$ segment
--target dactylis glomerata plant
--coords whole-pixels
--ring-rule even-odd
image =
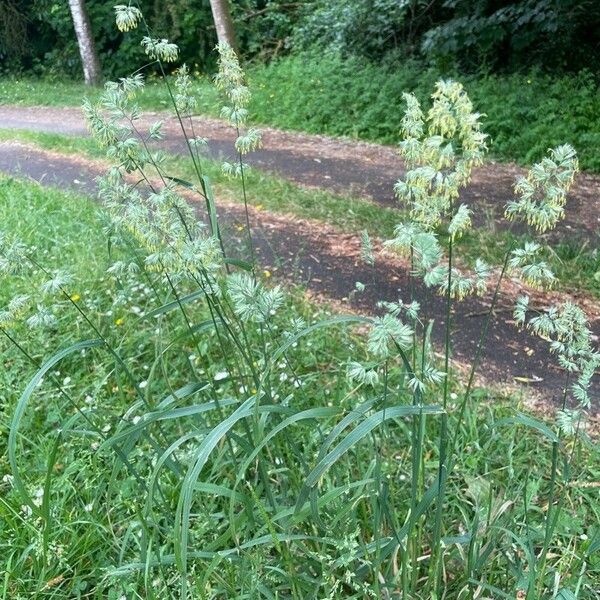
[[[480,119],[461,85],[452,81],[439,81],[433,94],[431,107],[426,114],[414,94],[403,94],[407,107],[402,123],[404,138],[399,147],[407,167],[406,175],[394,186],[397,197],[409,210],[410,220],[397,225],[394,238],[385,243],[388,248],[410,258],[411,277],[420,277],[426,287],[433,288],[446,297],[444,370],[440,372],[426,356],[430,331],[419,319],[420,306],[414,300],[380,303],[387,315],[374,320],[368,346],[376,360],[366,365],[351,363],[349,376],[367,385],[378,383],[378,369],[389,370],[387,359],[394,350],[402,354],[408,376],[407,383],[414,392],[414,404],[419,406],[425,392],[443,381],[442,404],[444,413],[440,430],[438,478],[430,491],[437,496],[429,570],[429,591],[437,597],[441,593],[439,582],[442,566],[441,522],[446,480],[453,467],[459,429],[469,401],[473,380],[504,275],[509,270],[531,286],[544,289],[552,286],[556,279],[539,243],[530,241],[520,248],[509,247],[495,286],[488,315],[471,366],[466,390],[458,407],[454,431],[450,437],[447,425],[451,339],[451,304],[471,294],[485,295],[493,269],[479,257],[469,269],[455,267],[460,239],[472,225],[472,209],[460,201],[460,190],[469,183],[473,167],[483,164],[487,136],[480,131]],[[557,413],[558,434],[553,434],[553,466],[549,504],[553,507],[560,437],[577,433],[590,403],[588,391],[592,378],[600,364],[600,354],[594,345],[585,313],[570,300],[530,318],[529,296],[517,298],[514,317],[517,324],[525,324],[535,334],[547,340],[561,367],[567,372],[562,407]],[[515,184],[516,199],[506,203],[507,219],[524,221],[539,233],[550,231],[563,217],[567,194],[578,170],[575,150],[567,144],[550,150],[548,157],[533,166],[526,177],[519,177]],[[423,417],[417,414],[413,428],[413,491],[417,491],[424,476],[419,474],[423,436]],[[544,543],[537,557],[542,580],[548,545],[559,515],[550,509],[546,519]],[[418,510],[414,496],[404,554],[409,554],[412,565],[404,564],[406,569],[417,569],[417,557],[409,539],[418,523],[412,515]],[[414,351],[419,327],[423,335],[420,356]],[[577,408],[566,408],[569,395],[574,399]],[[407,575],[406,586],[416,582],[413,571],[412,580]],[[535,593],[533,585],[528,590],[527,598]]]
[[[91,131],[114,165],[99,182],[110,244],[123,252],[109,268],[110,278],[144,280],[160,305],[139,318],[156,326],[156,359],[143,382],[130,369],[124,343],[115,343],[70,290],[73,279],[61,272],[48,272],[35,260],[35,251],[6,236],[0,237],[0,271],[13,275],[29,268],[37,277],[36,293],[16,296],[0,313],[0,331],[20,347],[11,330],[20,321],[34,327],[55,327],[55,313],[70,305],[96,337],[61,351],[42,366],[20,400],[10,429],[9,458],[16,486],[37,518],[52,519],[35,503],[20,471],[17,456],[20,422],[38,381],[68,354],[94,348],[107,352],[111,368],[131,387],[131,404],[108,433],[68,395],[88,434],[97,436],[100,452],[112,451],[108,489],[122,478],[137,491],[127,501],[132,520],[125,528],[121,565],[110,574],[124,579],[138,573],[145,586],[150,571],[163,578],[170,595],[173,581],[179,581],[179,597],[320,598],[474,598],[488,564],[522,564],[519,547],[501,519],[510,506],[475,482],[468,483],[475,506],[459,506],[458,513],[476,513],[469,532],[451,529],[463,519],[453,514],[446,491],[456,472],[459,454],[468,452],[461,436],[470,405],[474,377],[505,273],[512,271],[528,285],[547,287],[556,281],[539,242],[508,249],[500,271],[479,258],[471,265],[460,264],[460,241],[472,226],[472,209],[459,198],[475,167],[482,165],[488,141],[464,88],[454,81],[439,81],[427,112],[413,95],[407,94],[400,149],[408,170],[394,188],[399,200],[408,208],[409,220],[399,224],[386,247],[409,257],[413,292],[416,279],[446,298],[443,361],[436,359],[430,340],[432,327],[414,296],[380,304],[382,315],[372,318],[346,316],[310,324],[291,310],[281,287],[264,285],[257,277],[247,201],[244,156],[262,143],[259,131],[247,125],[250,92],[234,51],[220,44],[216,86],[227,102],[221,113],[235,131],[235,158],[223,164],[224,173],[239,177],[251,263],[228,256],[211,184],[203,169],[207,140],[197,133],[195,84],[185,66],[165,81],[177,125],[182,132],[195,176],[194,183],[169,175],[170,159],[154,144],[163,137],[164,123],[145,124],[135,99],[145,84],[140,74],[107,84],[99,103],[85,102],[84,111]],[[563,406],[557,415],[558,432],[522,414],[515,422],[534,425],[553,441],[552,474],[541,544],[529,553],[528,570],[510,571],[511,596],[527,574],[526,595],[530,600],[547,591],[545,564],[561,505],[554,506],[564,436],[578,434],[590,403],[588,389],[600,360],[584,313],[570,301],[535,315],[524,296],[517,301],[514,320],[546,339],[567,374]],[[516,199],[507,203],[506,217],[526,222],[540,232],[549,231],[563,217],[566,196],[578,168],[575,151],[561,145],[515,184]],[[320,373],[318,356],[309,373],[298,373],[303,362],[293,350],[313,333],[342,324],[367,326],[366,361],[352,356],[341,378]],[[452,304],[472,295],[487,296],[492,277],[496,277],[489,310],[465,385],[451,386]],[[177,60],[178,46],[147,31],[141,42],[148,57],[164,75],[164,64]],[[125,32],[146,25],[139,9],[130,5],[115,6],[118,29]],[[183,355],[193,377],[180,386],[172,381],[168,353]],[[407,447],[409,481],[391,481],[390,471],[402,444]],[[364,261],[373,264],[373,245],[366,231],[362,235]],[[315,397],[324,398],[337,386],[336,400],[315,406]],[[202,199],[205,224],[189,198]],[[359,460],[365,467],[357,481],[353,464]],[[401,433],[389,436],[392,423]],[[578,407],[568,406],[569,393]]]

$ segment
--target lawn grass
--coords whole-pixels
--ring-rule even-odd
[[[238,461],[248,453],[240,432],[232,438],[236,456],[231,460],[225,441],[216,447],[195,489],[189,543],[191,552],[186,577],[192,598],[350,598],[383,597],[377,573],[392,579],[392,561],[378,562],[378,553],[405,521],[410,503],[410,421],[395,418],[352,447],[319,482],[318,493],[321,520],[313,520],[310,503],[294,515],[295,496],[326,435],[337,421],[371,398],[367,387],[356,389],[339,365],[366,358],[365,339],[348,328],[319,329],[288,347],[302,388],[296,390],[284,364],[278,364],[273,383],[282,411],[323,409],[321,418],[299,423],[271,439],[263,455],[269,464],[274,506],[270,505],[256,468],[250,468],[242,485],[235,486]],[[101,438],[129,428],[144,411],[134,387],[109,354],[97,349],[73,354],[51,370],[36,389],[24,415],[16,447],[19,467],[29,493],[41,505],[39,513],[32,513],[12,484],[4,447],[0,455],[0,548],[6,567],[0,581],[1,600],[35,598],[177,599],[182,577],[175,566],[173,517],[179,492],[178,477],[166,470],[146,529],[140,513],[146,495]],[[35,248],[35,256],[48,269],[68,269],[74,277],[69,289],[99,332],[112,342],[139,383],[151,407],[183,385],[217,379],[227,367],[212,329],[195,344],[186,335],[186,322],[178,312],[148,321],[139,315],[173,298],[159,275],[135,273],[115,279],[105,269],[129,251],[120,244],[107,245],[103,212],[86,198],[3,177],[0,181],[0,221],[3,229]],[[485,596],[512,597],[526,584],[537,564],[530,553],[541,546],[552,446],[538,430],[501,422],[521,408],[519,399],[479,388],[459,432],[455,467],[450,477],[444,514],[445,556],[444,588],[448,598],[458,598],[480,586]],[[597,448],[585,444],[572,447],[566,441],[565,456],[573,458],[569,485],[558,485],[563,506],[543,581],[550,588],[578,590],[579,598],[592,600],[600,572],[597,551],[600,515],[595,484],[600,476]],[[0,446],[4,446],[17,401],[38,363],[71,343],[97,335],[66,301],[59,306],[56,326],[42,332],[18,325],[13,332],[32,362],[2,337],[0,341]],[[190,419],[181,416],[153,429],[153,443],[141,437],[124,438],[122,447],[138,472],[147,478],[167,443],[193,431],[199,443],[220,420],[213,412]],[[293,315],[311,324],[333,316],[327,308],[310,305],[291,289],[281,313],[272,319],[272,327],[284,329]],[[424,486],[436,478],[438,421],[428,417],[423,449]],[[0,308],[16,293],[31,293],[31,280],[21,273],[0,286]],[[397,375],[390,376],[393,406],[411,401]],[[236,393],[236,383],[225,380],[212,388],[222,403]],[[187,305],[190,322],[201,324],[208,315],[202,302]],[[175,404],[182,409],[205,400],[201,389],[193,399],[178,398]],[[267,414],[257,421],[259,440],[268,430]],[[252,329],[250,347],[261,346],[261,332]],[[422,520],[414,535],[427,536],[427,522]],[[195,446],[186,446],[183,460],[186,467]],[[460,395],[461,383],[453,377],[452,390]],[[73,405],[56,388],[56,384],[68,393]],[[358,558],[368,546],[373,549],[364,559]],[[181,294],[191,291],[181,282]],[[91,420],[85,421],[74,405]]]
[[[99,99],[104,87],[93,87],[87,86],[80,82],[65,80],[56,81],[52,80],[26,78],[0,78],[0,105],[37,106],[81,106],[84,96],[93,101]],[[169,109],[170,105],[169,97],[164,85],[161,80],[149,80],[137,98],[140,107],[146,110],[160,111]],[[218,95],[208,77],[200,77],[195,81],[194,86],[195,91],[202,100],[198,106],[203,112],[217,116],[219,111],[218,100]]]
[[[404,218],[401,209],[385,207],[347,195],[341,195],[312,188],[305,188],[275,175],[265,173],[258,169],[251,169],[248,173],[248,199],[251,204],[276,213],[289,214],[326,223],[334,223],[339,230],[349,233],[367,230],[371,236],[386,239],[391,238],[396,224]],[[570,290],[577,289],[596,297],[600,297],[600,250],[591,244],[582,244],[576,239],[564,241],[554,246],[548,255],[558,280],[558,289]],[[491,224],[471,230],[462,241],[463,247],[461,259],[465,265],[472,265],[479,256],[492,265],[501,266],[507,248],[522,246],[528,237],[500,231]],[[105,153],[93,139],[58,134],[0,129],[0,140],[17,139],[33,143],[49,150],[71,154],[83,154],[93,158],[105,158]],[[202,160],[202,168],[210,178],[220,197],[235,201],[239,200],[239,182],[223,174],[219,162],[207,158]],[[173,175],[185,180],[194,181],[195,175],[191,160],[184,156],[167,155],[166,164]]]

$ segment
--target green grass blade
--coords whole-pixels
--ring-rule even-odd
[[[20,475],[17,459],[17,439],[20,424],[28,403],[34,391],[41,381],[46,373],[67,356],[82,350],[103,346],[104,342],[98,339],[93,339],[79,342],[68,347],[55,354],[43,364],[30,381],[17,403],[10,427],[8,441],[8,454],[9,462],[13,474],[15,487],[22,496],[24,500],[32,509],[37,514],[38,510],[27,491]]]
[[[417,414],[440,414],[444,412],[440,406],[436,405],[415,406],[410,405],[391,407],[381,410],[367,418],[350,433],[330,452],[322,459],[318,463],[308,475],[298,498],[296,505],[298,511],[309,495],[310,489],[314,487],[329,468],[347,452],[374,429],[386,421],[400,417]]]

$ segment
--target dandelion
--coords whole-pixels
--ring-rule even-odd
[[[118,327],[123,326],[125,321],[124,318],[120,317],[121,318],[117,318],[114,323]]]

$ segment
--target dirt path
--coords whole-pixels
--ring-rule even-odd
[[[260,263],[276,276],[284,277],[305,286],[312,295],[332,301],[345,310],[375,314],[377,301],[405,299],[409,285],[407,265],[395,257],[380,252],[374,269],[360,261],[360,245],[357,236],[340,233],[332,226],[251,209],[251,221]],[[482,371],[486,380],[513,389],[520,388],[528,400],[559,402],[565,374],[555,366],[556,361],[549,354],[545,343],[517,330],[511,320],[510,306],[520,287],[509,280],[503,288],[498,310],[483,357]],[[23,144],[0,142],[0,171],[30,178],[44,184],[73,189],[91,195],[96,193],[95,177],[104,172],[106,167],[100,162],[66,156]],[[454,356],[458,363],[468,364],[477,344],[489,298],[467,300],[457,306],[452,320],[456,324]],[[238,254],[244,246],[237,225],[243,222],[243,211],[241,206],[220,198],[219,203],[220,219],[224,222],[229,254]],[[416,291],[416,297],[428,310],[427,316],[436,319],[434,338],[439,344],[443,331],[443,299],[420,287]],[[596,335],[600,334],[600,308],[596,302],[587,299],[584,307],[594,319],[593,328]],[[600,378],[596,378],[593,387],[594,398],[600,397]],[[357,280],[367,285],[362,294],[353,292]],[[551,298],[534,296],[534,304],[542,306]],[[379,241],[375,241],[376,249],[380,249]],[[595,401],[595,413],[600,408]]]
[[[253,153],[248,159],[249,163],[305,186],[312,186],[362,197],[389,206],[396,206],[392,186],[403,173],[402,163],[393,147],[305,134],[287,132],[263,127],[263,148]],[[491,162],[475,171],[472,183],[460,198],[475,207],[475,225],[486,224],[500,216],[507,200],[513,197],[512,187],[516,177],[525,171],[516,165]],[[600,176],[585,173],[579,175],[569,198],[566,218],[552,234],[551,238],[581,240],[597,246],[600,239]],[[22,129],[74,135],[88,135],[85,125],[79,108],[22,107],[0,106],[0,128]],[[204,117],[195,117],[194,124],[196,133],[207,138],[211,155],[216,158],[231,158],[234,138],[233,130],[220,120]],[[168,115],[157,113],[146,113],[141,123],[146,125],[163,118],[165,139],[160,143],[169,151],[184,154],[186,150],[178,123]],[[497,225],[504,226],[504,220]]]

